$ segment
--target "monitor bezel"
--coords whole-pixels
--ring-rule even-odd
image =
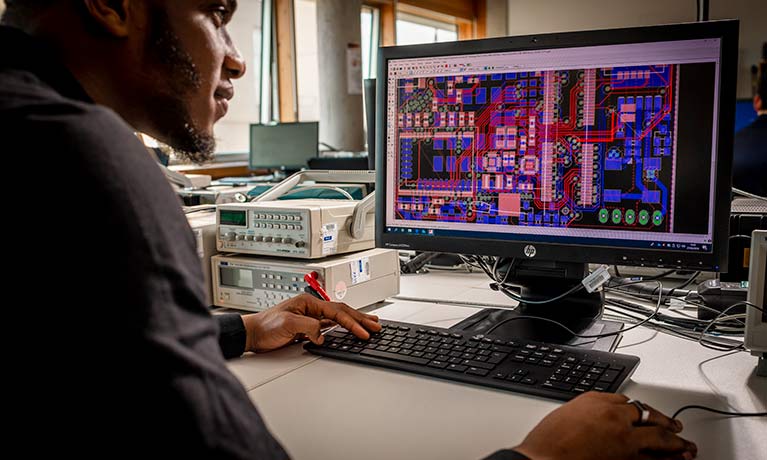
[[[299,121],[297,122],[260,123],[253,123],[249,124],[249,146],[248,169],[253,170],[282,169],[285,170],[299,170],[308,167],[308,161],[312,158],[318,157],[319,151],[319,122],[315,121]],[[304,164],[275,164],[271,165],[263,164],[254,165],[254,157],[255,153],[253,147],[253,131],[254,127],[275,127],[285,125],[314,125],[317,142],[312,156],[307,156]]]
[[[527,258],[532,254],[535,260],[548,260],[662,267],[674,267],[699,270],[722,271],[727,266],[735,107],[737,79],[738,39],[739,22],[735,20],[719,21],[530,35],[441,43],[380,48],[378,61],[376,119],[376,151],[382,153],[376,156],[377,183],[376,224],[376,245],[383,248]],[[388,192],[385,174],[387,121],[386,110],[388,60],[399,59],[532,50],[699,39],[721,38],[720,59],[719,113],[717,127],[717,163],[715,167],[715,196],[712,252],[696,253],[669,249],[637,248],[572,243],[568,244],[546,242],[512,241],[502,239],[406,234],[386,232],[386,197]]]

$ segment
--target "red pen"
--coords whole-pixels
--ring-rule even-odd
[[[318,276],[318,272],[307,273],[304,277],[304,281],[322,297],[326,302],[331,300],[327,293],[317,281]]]

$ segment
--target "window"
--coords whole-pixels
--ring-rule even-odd
[[[262,0],[240,2],[237,11],[228,27],[232,40],[247,63],[247,70],[244,77],[234,80],[235,96],[232,100],[227,115],[216,124],[215,133],[217,140],[217,153],[245,153],[249,151],[249,125],[261,119],[260,108],[261,97],[262,39],[262,30],[263,4]]]
[[[318,121],[320,109],[319,102],[318,57],[317,12],[317,4],[315,0],[294,0],[295,35],[298,113],[298,121]]]
[[[363,6],[361,12],[361,31],[362,65],[362,73],[364,79],[375,78],[376,76],[377,53],[380,41],[380,11],[376,8],[367,6]]]
[[[411,14],[398,12],[396,23],[396,39],[397,45],[405,45],[454,41],[458,39],[458,32],[456,24],[425,18]]]

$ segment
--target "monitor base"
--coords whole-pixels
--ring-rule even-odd
[[[582,322],[579,327],[571,322],[568,327],[578,333],[585,335],[610,334],[606,337],[594,338],[578,338],[568,333],[560,327],[552,323],[535,319],[526,319],[520,317],[530,315],[517,310],[495,309],[483,309],[450,328],[457,331],[467,331],[477,334],[492,334],[508,341],[516,339],[523,339],[563,345],[575,346],[595,350],[612,352],[616,349],[622,337],[619,332],[625,324],[619,322],[599,319],[594,319]],[[556,319],[550,318],[560,322],[561,318]]]

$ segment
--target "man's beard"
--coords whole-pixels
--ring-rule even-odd
[[[160,70],[165,79],[160,85],[160,91],[153,95],[151,108],[152,117],[162,134],[161,140],[172,148],[177,155],[197,163],[201,163],[211,160],[215,149],[215,140],[213,136],[204,133],[193,122],[187,103],[187,97],[200,88],[202,79],[190,55],[184,50],[179,38],[172,30],[166,13],[157,6],[151,12],[149,37],[147,53],[153,65]]]

